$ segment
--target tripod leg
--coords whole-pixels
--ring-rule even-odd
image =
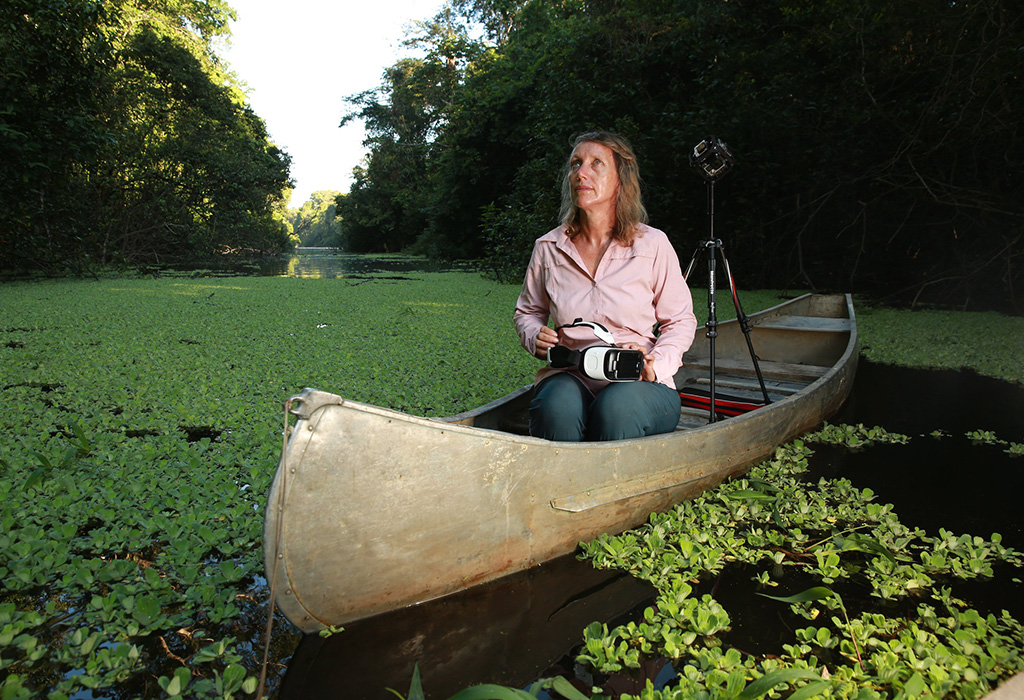
[[[716,258],[714,248],[720,246],[720,241],[710,240],[705,244],[710,249],[708,253],[708,319],[706,323],[710,357],[709,368],[709,424],[717,421],[716,404],[716,339],[718,334],[717,329],[716,292]]]
[[[688,281],[691,273],[695,266],[697,261],[705,247],[703,244],[697,246],[685,271],[683,274],[684,281]]]
[[[727,258],[724,252],[724,247],[719,244],[717,248],[721,256],[732,295],[738,322],[743,332],[759,385],[766,405],[771,403],[753,346],[750,334],[752,330],[749,317],[744,314]]]

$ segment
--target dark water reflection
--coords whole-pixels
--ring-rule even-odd
[[[909,445],[878,445],[859,451],[820,449],[812,467],[822,475],[848,477],[857,487],[874,489],[880,501],[892,503],[904,522],[936,534],[939,528],[988,537],[998,531],[1008,545],[1024,551],[1024,523],[1019,506],[1024,489],[1024,458],[1009,456],[1005,446],[976,444],[965,434],[980,430],[991,431],[1002,440],[1024,444],[1024,388],[969,372],[914,370],[861,362],[851,398],[833,421],[882,427],[912,437]]]
[[[279,696],[290,700],[324,697],[382,700],[395,697],[386,687],[407,694],[414,664],[420,666],[427,698],[443,699],[470,685],[487,681],[523,688],[537,678],[559,673],[573,677],[573,647],[581,642],[583,627],[594,620],[615,623],[649,602],[653,592],[646,584],[608,572],[597,572],[570,557],[448,598],[352,624],[333,638],[306,637],[291,660]],[[822,476],[849,478],[855,486],[873,488],[879,501],[893,503],[903,523],[937,533],[939,528],[987,537],[999,531],[1008,545],[1024,551],[1019,501],[1024,489],[1024,459],[1007,456],[1002,447],[973,444],[964,434],[977,429],[993,431],[1002,440],[1024,443],[1024,388],[965,372],[941,372],[893,368],[862,361],[850,401],[832,422],[860,423],[910,435],[909,445],[878,445],[856,452],[818,447],[811,469]],[[730,612],[734,628],[727,642],[750,651],[742,640],[774,640],[793,633],[778,622],[778,608],[751,594],[750,571],[735,571],[714,581],[715,595]],[[1024,589],[1019,572],[1003,572],[995,581],[959,586],[954,591],[982,610],[1006,608],[1024,620]],[[655,664],[634,680],[636,688],[615,688],[615,692],[639,692],[647,679],[667,670]],[[794,590],[803,590],[803,582],[791,582]],[[943,437],[929,436],[938,429]]]
[[[851,398],[833,421],[881,426],[912,437],[908,445],[877,445],[858,451],[817,447],[811,471],[822,476],[847,478],[858,488],[872,488],[878,501],[892,504],[904,525],[923,528],[931,536],[943,529],[957,535],[967,534],[989,538],[997,532],[1005,545],[1024,552],[1024,520],[1020,504],[1024,491],[1024,458],[1009,455],[1005,445],[979,443],[966,436],[973,431],[990,431],[1004,441],[1024,444],[1024,388],[968,371],[934,371],[905,369],[862,362]],[[997,613],[1005,608],[1019,620],[1024,620],[1024,573],[1007,567],[997,571],[993,581],[956,582],[954,592],[981,611]]]
[[[473,270],[475,263],[457,261],[453,262],[432,261],[419,256],[381,254],[377,255],[356,254],[340,252],[336,249],[324,248],[301,248],[295,253],[261,261],[258,265],[260,275],[305,278],[365,278],[369,276],[402,279],[417,273]]]

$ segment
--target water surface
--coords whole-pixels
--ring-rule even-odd
[[[331,248],[299,248],[293,253],[262,261],[258,265],[258,274],[265,276],[277,276],[301,278],[343,278],[358,279],[384,276],[391,279],[406,279],[423,272],[467,271],[475,269],[475,263],[466,262],[432,261],[422,257],[396,254],[384,254],[372,255],[347,253]]]

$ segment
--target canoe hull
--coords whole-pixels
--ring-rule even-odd
[[[478,427],[503,411],[491,410],[445,420],[425,419],[308,390],[269,496],[264,539],[269,576],[276,575],[277,603],[288,619],[307,632],[435,598],[530,567],[573,550],[581,540],[639,525],[650,513],[690,499],[766,457],[778,445],[815,426],[839,409],[851,389],[856,365],[855,325],[831,368],[804,390],[744,416],[666,435],[607,443],[559,443]],[[523,402],[521,392],[505,403]]]

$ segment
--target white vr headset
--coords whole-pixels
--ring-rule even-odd
[[[644,363],[644,354],[640,351],[621,348],[615,346],[613,335],[603,325],[578,318],[573,323],[560,326],[556,329],[584,326],[591,328],[597,338],[607,344],[585,348],[581,350],[573,350],[561,345],[556,345],[547,350],[547,359],[553,368],[578,368],[583,375],[595,380],[606,381],[635,381],[640,379]]]

